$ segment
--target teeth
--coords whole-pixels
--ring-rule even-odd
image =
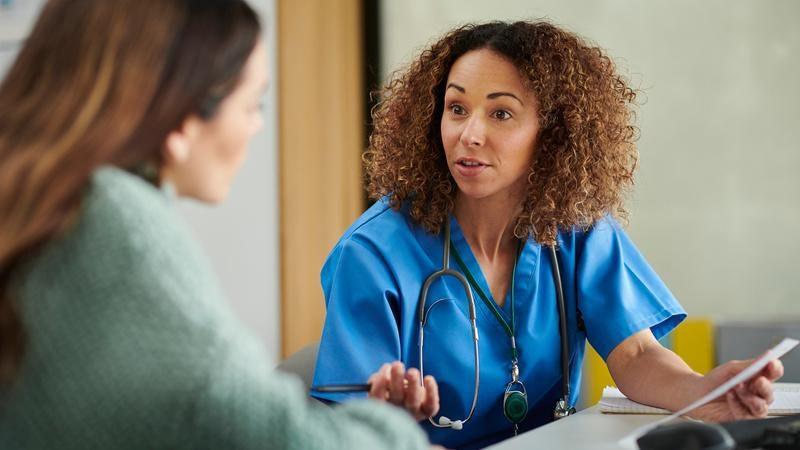
[[[462,161],[461,164],[467,166],[472,167],[476,166],[480,166],[481,164],[477,162],[467,161]]]

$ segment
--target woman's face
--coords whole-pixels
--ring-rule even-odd
[[[216,203],[223,200],[227,195],[231,184],[243,161],[251,138],[262,126],[261,98],[266,88],[268,81],[266,52],[263,44],[259,43],[254,49],[244,67],[238,85],[220,104],[215,114],[209,121],[194,116],[186,120],[176,143],[169,140],[175,136],[168,137],[166,145],[168,153],[164,170],[164,178],[174,185],[178,195],[192,198],[209,203]],[[182,148],[177,152],[181,156],[170,155],[171,146],[185,145],[186,151]]]
[[[521,199],[534,155],[536,139],[540,128],[537,102],[533,93],[524,86],[522,77],[515,65],[494,51],[487,49],[480,49],[468,52],[455,61],[448,76],[444,100],[444,109],[441,121],[441,136],[448,166],[461,194],[476,199],[498,198],[508,196]]]

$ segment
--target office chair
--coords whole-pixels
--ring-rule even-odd
[[[307,393],[309,391],[313,381],[314,372],[316,361],[319,343],[315,342],[306,346],[293,354],[278,364],[276,370],[295,375],[303,382]]]

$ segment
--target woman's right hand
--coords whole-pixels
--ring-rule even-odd
[[[423,383],[420,383],[420,371],[414,368],[406,370],[402,362],[397,361],[390,364],[384,364],[378,371],[371,375],[368,381],[371,385],[369,397],[386,401],[405,409],[418,421],[434,416],[439,411],[439,403],[438,386],[434,378],[429,375],[424,378]]]

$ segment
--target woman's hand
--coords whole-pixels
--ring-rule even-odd
[[[420,371],[414,368],[406,370],[402,362],[397,361],[391,364],[384,364],[378,371],[371,375],[368,381],[371,385],[369,397],[386,401],[405,409],[417,420],[426,419],[436,414],[439,409],[438,385],[432,376],[426,376],[422,383],[420,383]]]
[[[702,420],[716,422],[765,417],[773,400],[773,387],[772,383],[783,375],[783,366],[780,360],[771,360],[760,373],[749,380],[736,386],[723,395],[703,406],[689,413],[690,416]],[[730,379],[750,365],[754,360],[730,361],[715,368],[704,377],[704,381],[707,385],[709,391]]]

